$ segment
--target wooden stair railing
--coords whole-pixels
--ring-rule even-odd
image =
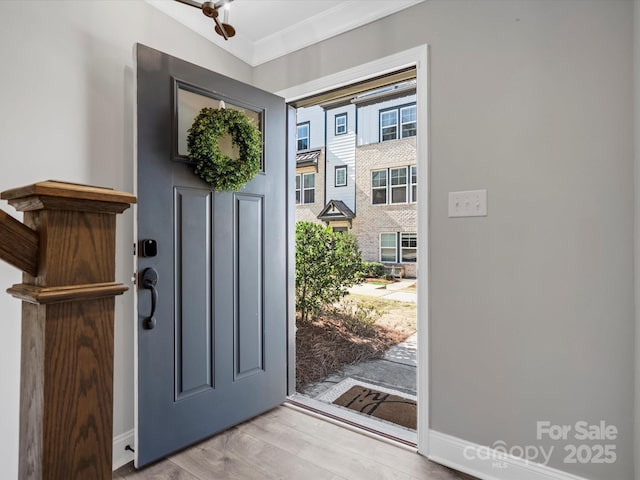
[[[0,210],[0,258],[23,271],[23,282],[8,289],[9,293],[22,300],[21,378],[20,397],[19,479],[42,480],[110,479],[112,474],[113,396],[113,328],[115,296],[126,292],[127,286],[115,282],[115,238],[116,216],[137,201],[133,195],[108,189],[54,181],[47,181],[2,192],[0,197],[25,215],[22,223]]]

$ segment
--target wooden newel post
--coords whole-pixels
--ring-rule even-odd
[[[115,217],[135,202],[135,196],[114,190],[50,181],[1,192],[0,196],[24,214],[24,225],[0,210],[0,258],[23,270],[23,282],[8,289],[9,293],[22,300],[22,329],[19,460],[19,478],[42,480],[111,479],[112,465],[113,374],[113,328],[115,296],[125,292],[127,287],[115,282]]]

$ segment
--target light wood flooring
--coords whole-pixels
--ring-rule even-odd
[[[387,443],[341,427],[321,419],[287,407],[280,407],[189,448],[147,468],[137,471],[129,464],[114,472],[113,478],[119,480],[141,480],[146,479],[169,480],[267,480],[271,479],[312,480],[374,480],[378,479],[409,480],[455,480],[472,478],[431,462],[410,450]]]

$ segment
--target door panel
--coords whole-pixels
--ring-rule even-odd
[[[287,297],[286,292],[286,208],[285,106],[283,99],[144,46],[138,45],[138,239],[157,239],[158,256],[138,258],[138,273],[152,267],[158,272],[156,327],[147,331],[142,326],[151,309],[151,293],[139,286],[137,401],[137,431],[136,466],[142,466],[276,406],[286,398]],[[194,173],[184,153],[185,130],[202,106],[217,106],[222,99],[228,108],[242,108],[260,124],[264,142],[262,171],[238,192],[213,192]]]
[[[263,277],[263,260],[262,238],[264,238],[263,223],[263,197],[243,194],[236,194],[235,199],[235,225],[236,251],[234,255],[234,276],[237,289],[235,293],[236,301],[236,328],[234,334],[234,342],[236,363],[235,378],[239,379],[263,371],[263,324],[264,320],[262,307],[264,282]]]
[[[176,338],[176,398],[179,400],[213,387],[213,372],[215,368],[213,358],[212,296],[210,295],[213,275],[211,259],[212,243],[211,234],[212,230],[211,215],[213,193],[208,190],[180,187],[175,188],[174,202],[175,276],[176,306],[175,310]]]

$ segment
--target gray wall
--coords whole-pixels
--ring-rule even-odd
[[[635,278],[640,279],[640,251],[637,247],[640,243],[640,0],[634,0],[634,46],[633,55],[634,77],[634,151],[635,155],[634,162],[635,222],[635,233],[634,242],[636,246],[635,265]],[[636,475],[640,475],[640,283],[636,279],[635,286],[636,320],[635,343],[636,347],[635,372],[635,415],[634,420],[635,433],[634,437],[635,443],[635,469]]]
[[[107,186],[131,192],[133,188],[133,112],[135,89],[133,74],[133,44],[140,42],[244,81],[251,81],[251,68],[142,1],[74,1],[65,2],[7,1],[0,1],[0,62],[2,74],[0,93],[0,190],[51,178]],[[17,479],[20,327],[20,302],[3,293],[5,288],[21,280],[19,272],[0,262],[0,308],[2,324],[0,339],[0,384],[4,388],[0,400],[0,470],[2,478]],[[117,299],[115,333],[114,435],[118,435],[133,429],[133,290]],[[116,280],[129,284],[132,270],[133,214],[130,210],[118,220]],[[0,207],[9,212],[16,212],[1,201]]]
[[[254,68],[254,83],[274,92],[421,44],[430,44],[431,106],[430,283],[431,425],[432,429],[487,446],[501,439],[509,445],[552,445],[536,439],[536,422],[541,419],[561,424],[605,421],[618,427],[617,461],[614,465],[564,464],[564,442],[557,443],[551,466],[592,479],[633,479],[634,332],[633,241],[634,229],[632,60],[633,2],[621,0],[506,1],[502,0],[431,0],[398,14]],[[447,219],[447,191],[488,188],[489,216],[485,218]]]

